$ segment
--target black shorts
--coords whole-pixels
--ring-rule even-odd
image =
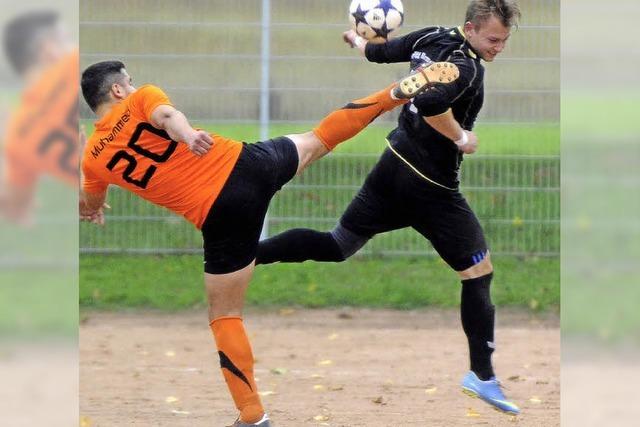
[[[254,260],[265,216],[271,199],[280,188],[294,177],[298,166],[298,156],[295,144],[285,136],[253,144],[244,143],[240,156],[220,194],[212,206],[202,226],[202,233],[204,241],[204,271],[211,274],[221,274],[230,273],[244,268]]]
[[[370,238],[377,234],[401,228],[412,227],[430,241],[434,248],[445,261],[456,271],[463,271],[481,261],[487,255],[487,246],[481,226],[477,218],[460,192],[441,188],[434,185],[418,175],[387,149],[383,154],[340,220],[342,226],[360,236]]]

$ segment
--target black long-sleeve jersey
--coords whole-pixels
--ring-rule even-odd
[[[453,84],[440,84],[414,98],[411,103],[404,106],[398,121],[398,127],[389,134],[388,138],[394,150],[422,174],[446,187],[457,188],[459,183],[458,174],[463,155],[454,143],[435,130],[426,123],[422,116],[433,116],[446,112],[450,107],[455,118],[465,130],[471,130],[483,103],[484,93],[483,85],[484,69],[479,58],[467,41],[461,28],[428,27],[382,44],[367,43],[365,54],[369,61],[380,63],[409,62],[412,69],[429,62],[448,61],[456,64],[460,72],[459,78]]]

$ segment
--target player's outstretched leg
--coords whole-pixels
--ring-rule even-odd
[[[331,152],[338,144],[351,138],[361,131],[380,115],[397,107],[436,84],[450,84],[459,78],[459,71],[454,64],[446,62],[437,62],[417,69],[410,75],[382,90],[364,98],[353,101],[349,103],[341,109],[335,111],[326,116],[313,131],[325,147]]]

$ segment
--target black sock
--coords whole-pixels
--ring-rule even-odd
[[[461,317],[463,328],[468,339],[471,369],[482,380],[487,380],[495,375],[492,367],[491,356],[494,350],[494,329],[495,307],[491,304],[490,291],[490,285],[493,273],[473,279],[462,280],[461,307]]]
[[[327,232],[320,232],[308,229],[292,229],[260,242],[258,247],[256,259],[256,264],[268,264],[276,262],[302,262],[307,260],[340,262],[345,260],[345,258],[331,233]]]

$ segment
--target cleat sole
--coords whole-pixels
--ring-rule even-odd
[[[444,84],[448,84],[453,82],[458,79],[459,75],[458,67],[454,64],[446,62],[437,62],[425,68],[420,68],[412,75],[401,80],[398,86],[399,91],[396,95],[401,98],[411,98],[435,85],[439,83]]]

